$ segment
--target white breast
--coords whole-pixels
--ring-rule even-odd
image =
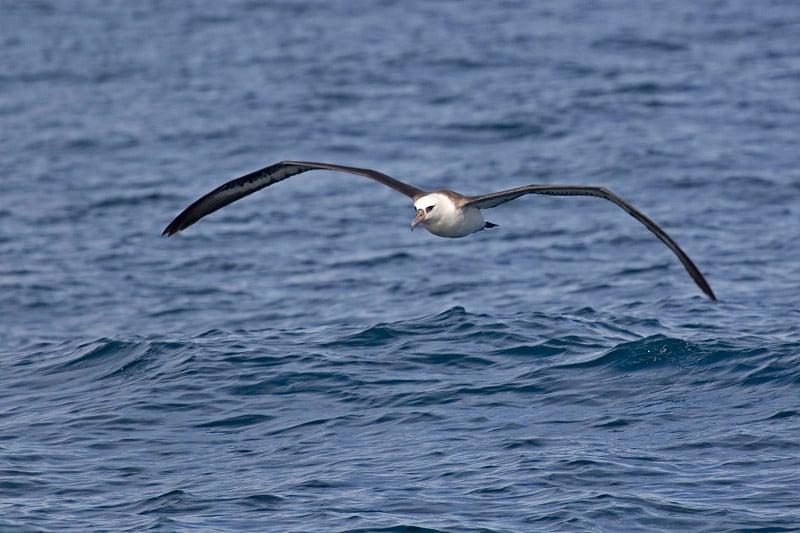
[[[415,201],[415,208],[426,210],[429,206],[433,207],[428,216],[422,223],[427,230],[437,236],[453,238],[463,237],[481,230],[485,228],[485,220],[479,208],[473,207],[457,208],[451,197],[442,193],[431,193]]]

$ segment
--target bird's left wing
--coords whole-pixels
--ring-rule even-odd
[[[529,185],[521,187],[480,196],[466,197],[463,202],[463,206],[472,206],[483,209],[492,208],[527,194],[538,194],[562,196],[590,196],[602,198],[613,202],[644,225],[672,250],[679,259],[693,280],[712,301],[717,300],[710,286],[702,274],[690,258],[666,232],[652,220],[632,205],[606,188],[594,186],[564,185]]]

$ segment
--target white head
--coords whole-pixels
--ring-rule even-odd
[[[447,212],[452,211],[455,207],[451,199],[440,193],[431,193],[421,197],[414,202],[414,206],[416,210],[416,216],[411,225],[412,231],[420,222],[426,227],[433,225]]]

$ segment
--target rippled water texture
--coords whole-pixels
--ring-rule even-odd
[[[795,2],[379,2],[0,2],[0,451],[0,531],[794,531],[800,529],[800,344],[799,321],[800,107],[800,5]],[[168,240],[159,233],[189,202],[229,179],[283,159],[316,160],[378,169],[427,190],[445,187],[473,195],[533,183],[579,183],[606,186],[659,222],[698,264],[721,301],[707,300],[666,247],[616,206],[595,198],[525,197],[485,213],[499,227],[455,241],[408,229],[415,212],[406,197],[358,176],[310,171],[238,202]]]

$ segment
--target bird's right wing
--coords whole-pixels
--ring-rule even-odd
[[[182,212],[164,229],[163,234],[168,236],[185,229],[207,215],[235,201],[280,181],[304,172],[317,169],[336,171],[349,173],[367,177],[391,188],[413,199],[425,193],[425,191],[384,174],[373,170],[325,163],[309,162],[283,161],[227,182],[195,201]]]

